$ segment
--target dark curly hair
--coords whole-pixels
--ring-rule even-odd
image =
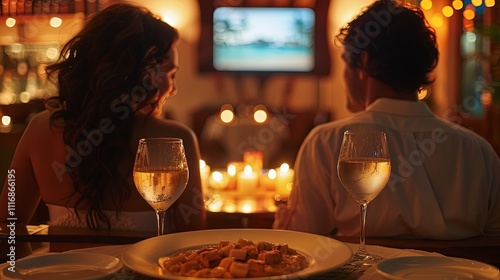
[[[62,47],[59,60],[54,64],[47,67],[48,74],[56,82],[59,94],[46,102],[55,109],[51,117],[51,125],[64,124],[63,137],[69,155],[73,155],[72,159],[66,161],[66,168],[72,178],[76,200],[75,209],[88,209],[86,221],[89,228],[99,230],[103,221],[110,230],[110,222],[101,208],[101,200],[106,196],[112,196],[118,214],[125,199],[130,196],[130,185],[127,179],[132,171],[134,154],[130,149],[130,142],[135,112],[146,106],[155,105],[159,102],[158,90],[151,82],[152,69],[168,57],[173,46],[179,39],[178,31],[144,8],[128,4],[114,4],[90,17],[82,29]],[[128,171],[126,175],[119,171],[123,168]]]
[[[379,0],[368,7],[357,17],[342,28],[336,37],[336,42],[340,42],[344,47],[343,58],[349,66],[358,68],[364,67],[370,76],[390,85],[395,91],[406,94],[413,94],[422,88],[432,83],[431,74],[438,62],[439,52],[437,47],[435,30],[428,24],[422,11],[416,7],[401,4],[393,0]],[[362,65],[361,52],[366,52],[368,56],[368,62],[366,66]]]

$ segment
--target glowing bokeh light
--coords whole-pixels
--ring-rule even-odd
[[[229,123],[233,121],[235,116],[233,106],[230,104],[225,104],[221,106],[220,113],[220,117],[221,121],[225,123]]]
[[[453,8],[456,10],[460,10],[462,9],[464,5],[462,1],[460,0],[454,0],[452,3]]]
[[[446,17],[451,17],[454,13],[454,11],[452,7],[450,6],[444,6],[442,9],[442,14]]]
[[[254,112],[254,113],[253,117],[255,122],[260,123],[264,123],[267,119],[268,118],[267,109],[264,105],[256,105],[253,110]]]
[[[258,110],[254,112],[254,120],[258,123],[264,123],[267,119],[267,112],[264,110]]]
[[[433,4],[431,0],[422,0],[420,3],[420,7],[424,10],[429,10],[431,9]]]
[[[11,117],[6,115],[4,115],[3,117],[2,115],[1,121],[2,125],[7,126],[11,124]]]
[[[22,103],[28,103],[31,99],[31,94],[29,92],[25,91],[24,91],[19,94],[19,101]]]
[[[233,121],[234,117],[234,113],[230,110],[226,109],[227,110],[223,110],[220,115],[221,121],[225,123],[229,123]]]
[[[214,171],[212,174],[212,178],[216,181],[221,181],[223,179],[223,175],[222,173],[218,171]]]
[[[487,106],[491,105],[492,101],[493,101],[493,97],[491,91],[487,89],[486,89],[482,92],[481,96],[481,100],[483,104],[483,105]]]
[[[277,175],[277,173],[275,169],[271,169],[269,170],[267,175],[269,179],[273,180],[276,179]]]
[[[472,43],[476,42],[477,38],[475,33],[471,32],[466,32],[466,40],[471,43]]]
[[[237,171],[236,166],[232,164],[231,164],[227,167],[227,171],[230,176],[235,176]]]
[[[482,5],[483,1],[481,0],[471,0],[472,5],[477,6],[475,7],[480,7]]]
[[[47,48],[46,53],[47,58],[52,59],[56,59],[58,55],[59,52],[56,48],[50,47],[51,48]]]
[[[289,168],[289,164],[285,163],[284,163],[282,164],[281,164],[280,168],[280,172],[288,172],[290,167]]]
[[[433,15],[431,19],[431,23],[433,27],[438,28],[442,26],[443,24],[443,16],[441,14],[437,13]]]
[[[62,19],[58,17],[52,17],[49,22],[50,26],[54,28],[57,28],[61,26],[62,24]]]
[[[475,11],[473,7],[471,9],[471,5],[468,5],[466,9],[463,12],[463,17],[468,20],[471,20],[475,18]]]
[[[14,18],[10,17],[8,18],[7,18],[5,23],[7,27],[11,28],[15,26],[16,22],[16,20]]]

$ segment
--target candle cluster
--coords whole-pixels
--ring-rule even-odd
[[[210,167],[204,163],[200,164],[202,179],[207,190],[222,191],[235,191],[239,193],[272,192],[286,195],[290,193],[292,187],[294,172],[287,163],[283,163],[279,168],[266,170],[257,168],[253,165],[246,162],[232,162],[227,165],[227,170],[217,170],[210,172]]]
[[[207,205],[210,210],[233,212],[242,212],[247,213],[257,211],[263,207],[268,209],[261,209],[268,212],[273,210],[268,207],[274,207],[274,195],[288,196],[292,188],[293,182],[294,172],[287,163],[280,164],[281,166],[274,169],[263,169],[262,153],[258,151],[245,152],[243,162],[230,162],[227,166],[226,170],[214,170],[212,173],[209,166],[204,163],[200,165],[202,178],[204,182],[204,189],[207,199]],[[262,201],[267,201],[263,203],[269,206],[262,206]]]

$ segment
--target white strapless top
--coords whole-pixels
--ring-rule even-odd
[[[152,209],[151,211],[145,211],[131,212],[123,211],[117,216],[114,211],[103,211],[108,218],[110,222],[112,230],[129,230],[153,232],[157,232],[156,218],[155,213]],[[63,206],[47,204],[50,219],[48,224],[52,226],[68,227],[73,228],[88,228],[85,219],[86,215],[86,211],[79,211],[80,221],[75,213],[74,209]],[[102,228],[106,228],[105,223]]]

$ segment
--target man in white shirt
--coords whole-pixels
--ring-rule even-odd
[[[359,206],[343,187],[337,175],[337,161],[344,131],[351,129],[374,129],[386,131],[390,151],[392,169],[390,179],[384,190],[369,204],[366,223],[366,236],[384,236],[413,237],[448,240],[487,235],[500,235],[500,159],[489,143],[474,133],[433,114],[426,104],[418,101],[417,94],[420,89],[432,83],[430,76],[438,61],[438,50],[436,44],[436,35],[425,20],[423,13],[415,8],[400,6],[389,0],[382,0],[376,2],[343,28],[336,37],[343,46],[343,59],[346,64],[344,78],[347,90],[347,107],[355,114],[347,118],[316,127],[305,140],[296,159],[294,185],[288,204],[277,211],[274,227],[326,235],[353,236],[360,234]]]

